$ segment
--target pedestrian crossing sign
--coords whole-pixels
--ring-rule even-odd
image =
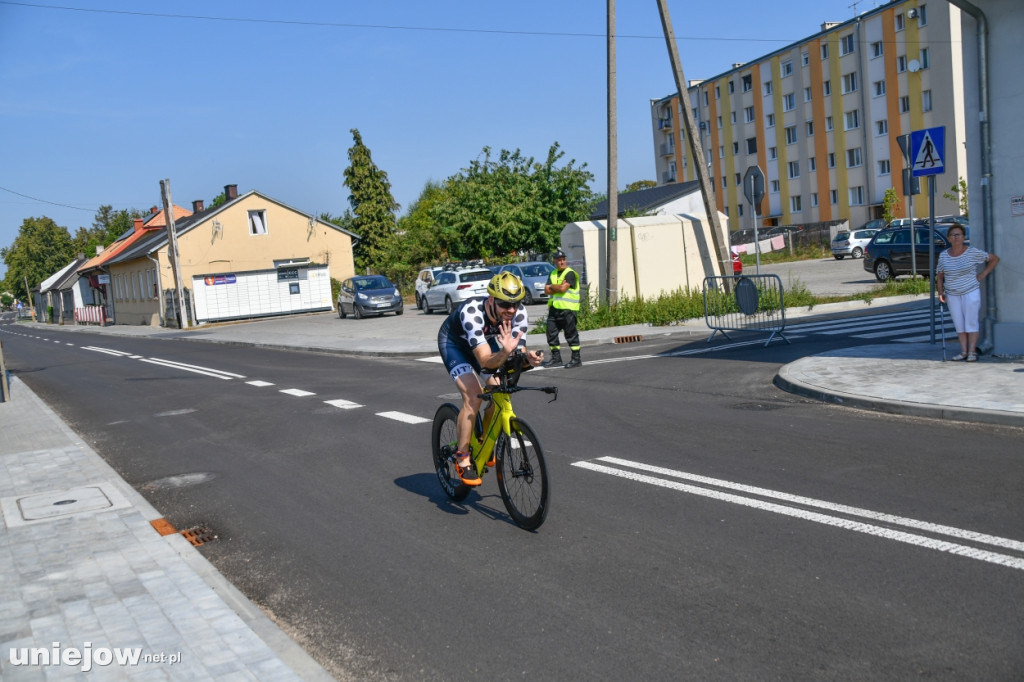
[[[930,128],[911,132],[910,137],[911,160],[912,164],[911,170],[914,177],[942,174],[944,173],[944,126]]]

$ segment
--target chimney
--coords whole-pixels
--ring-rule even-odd
[[[133,226],[134,232],[139,232],[143,230],[143,222],[144,222],[142,218],[134,218],[133,221]]]
[[[821,24],[821,31],[823,32],[827,31],[836,26],[842,22],[832,22],[826,21]]]
[[[96,254],[97,256],[101,254],[104,249],[104,246],[100,245],[96,245],[95,248]]]
[[[231,201],[237,199],[238,195],[237,190],[237,185],[232,184],[224,186],[224,190],[225,196],[227,201]]]
[[[156,206],[152,206],[150,210],[151,211],[151,215],[154,215],[158,213],[159,211],[158,207]]]
[[[84,253],[80,252],[78,253],[77,254],[77,259],[80,260],[84,260],[85,258]]]
[[[193,213],[199,213],[203,212],[204,208],[204,200],[194,200],[192,203]]]

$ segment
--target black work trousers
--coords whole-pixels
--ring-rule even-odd
[[[560,350],[559,332],[562,331],[571,350],[576,351],[580,350],[580,341],[577,329],[577,316],[575,311],[555,308],[549,306],[546,332],[548,344],[551,350]]]

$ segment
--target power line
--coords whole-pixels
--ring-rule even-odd
[[[61,207],[90,212],[91,213],[95,212],[95,210],[78,207],[37,198],[0,186],[0,190],[8,192],[15,195],[35,201]]]
[[[605,33],[589,33],[524,31],[443,27],[426,27],[380,24],[369,24],[249,18],[250,17],[226,17],[161,13],[73,7],[16,2],[11,0],[0,0],[0,4],[44,9],[157,18],[282,25],[336,28],[360,28],[386,30],[468,33],[553,37],[607,38]],[[789,43],[792,39],[770,38],[682,36],[678,38],[689,41],[736,42],[756,42]],[[650,39],[665,40],[663,35],[629,35],[617,34],[616,38]]]

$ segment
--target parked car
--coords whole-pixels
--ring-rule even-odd
[[[415,300],[417,308],[422,308],[421,303],[422,296],[440,273],[445,269],[439,266],[423,268],[418,274],[415,285]]]
[[[490,269],[483,267],[442,271],[422,297],[420,309],[429,314],[436,310],[443,310],[450,313],[460,303],[471,298],[483,298],[487,296],[487,285],[493,274]]]
[[[389,312],[402,315],[404,311],[404,304],[399,290],[387,277],[380,275],[365,275],[346,279],[342,283],[336,300],[339,317],[343,319],[350,313],[357,319],[370,315],[382,315]]]
[[[524,305],[530,305],[534,303],[547,301],[549,297],[544,290],[550,274],[555,268],[551,263],[540,261],[527,262],[508,264],[501,266],[500,271],[508,271],[520,278],[526,289],[524,300]]]
[[[846,256],[850,256],[853,258],[859,258],[863,256],[864,249],[878,230],[879,229],[860,229],[852,232],[845,230],[839,232],[831,243],[831,250],[835,259],[841,260]]]
[[[917,225],[913,228],[915,245],[911,246],[911,227],[890,228],[878,231],[864,250],[863,267],[865,271],[872,272],[881,283],[901,275],[912,274],[915,261],[917,273],[926,276],[930,276],[929,249],[928,235],[932,231],[926,226]],[[933,233],[935,242],[934,254],[936,261],[940,252],[949,246],[948,240],[937,230]]]

